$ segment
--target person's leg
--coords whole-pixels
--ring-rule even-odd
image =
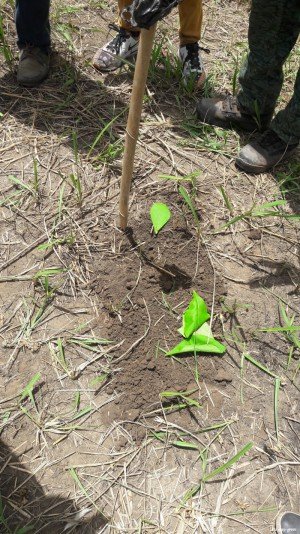
[[[296,42],[299,34],[299,25],[300,7],[299,0],[252,0],[252,6],[250,16],[248,37],[249,41],[249,54],[247,60],[240,73],[239,79],[241,86],[241,90],[237,98],[239,105],[253,115],[273,113],[283,82],[283,65],[285,61]]]
[[[50,47],[50,29],[49,18],[50,0],[16,0],[16,26],[18,37],[18,45],[20,49],[24,48],[28,45],[40,48],[46,50]]]
[[[286,159],[292,154],[297,147],[300,141],[300,68],[298,72],[293,96],[286,108],[279,112],[277,114],[266,131],[261,138],[249,142],[240,152],[236,161],[238,166],[247,172],[263,172]]]
[[[279,111],[271,123],[270,128],[275,131],[280,138],[288,144],[292,144],[300,142],[300,70],[299,68],[295,84],[294,91],[292,98],[284,110]]]
[[[49,11],[50,7],[50,0],[16,0],[16,26],[18,38],[18,46],[20,49],[20,56],[17,75],[17,80],[20,85],[31,87],[37,85],[47,77],[49,71],[50,35]]]
[[[186,84],[196,84],[199,88],[203,87],[205,79],[204,67],[201,56],[201,49],[199,43],[201,35],[202,20],[203,16],[202,11],[202,0],[183,0],[178,7],[179,11],[180,27],[179,33],[180,43],[179,56],[183,65],[183,78]]]
[[[298,0],[253,0],[250,17],[249,36],[249,44],[250,52],[246,63],[240,72],[240,80],[242,88],[236,99],[232,97],[220,99],[202,99],[197,106],[198,117],[204,122],[224,127],[239,127],[249,131],[257,129],[264,129],[269,126],[281,87],[283,78],[282,69],[284,63],[295,43],[299,34],[300,5]]]
[[[140,31],[137,29],[132,27],[129,21],[124,18],[123,19],[122,12],[123,10],[131,5],[132,1],[133,0],[118,0],[118,18],[117,22],[118,26],[128,31]]]
[[[99,49],[96,52],[93,59],[93,66],[98,70],[102,72],[111,72],[121,67],[124,63],[132,61],[137,55],[140,30],[131,26],[130,22],[122,17],[122,10],[131,5],[131,0],[118,0],[118,13],[117,26],[115,23],[109,26],[116,31],[116,36]]]
[[[179,8],[180,29],[179,33],[180,41],[181,46],[194,43],[199,41],[201,36],[201,31],[203,14],[202,9],[202,0],[183,0],[179,5],[178,10]]]
[[[284,5],[284,12],[282,13],[280,26],[276,29],[277,35],[277,41],[268,43],[274,45],[274,50],[268,52],[269,66],[265,64],[266,71],[265,82],[262,73],[263,60],[261,55],[256,60],[249,55],[250,62],[245,75],[246,85],[242,79],[241,101],[250,110],[256,101],[261,110],[273,112],[283,81],[282,66],[292,47],[296,43],[300,30],[300,5],[298,0],[285,0]],[[249,143],[242,149],[237,158],[237,165],[247,172],[264,172],[289,157],[298,146],[300,139],[300,71],[299,69],[292,98],[286,108],[277,114],[262,137]]]

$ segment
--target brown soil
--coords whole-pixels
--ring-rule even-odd
[[[100,304],[108,317],[107,325],[109,336],[113,341],[124,340],[123,344],[113,356],[112,368],[118,370],[106,391],[119,395],[108,414],[108,419],[127,420],[133,421],[161,408],[160,393],[166,390],[185,391],[198,388],[195,379],[195,363],[194,356],[179,357],[175,360],[165,356],[164,352],[176,345],[181,340],[177,330],[181,325],[181,315],[188,303],[192,290],[196,290],[205,300],[210,308],[214,297],[214,305],[218,303],[219,297],[225,293],[224,285],[220,279],[215,277],[212,266],[205,248],[187,229],[187,224],[183,213],[179,195],[170,193],[165,197],[161,195],[162,199],[171,203],[176,214],[158,236],[151,235],[151,226],[148,205],[141,217],[141,222],[135,225],[133,230],[129,230],[126,237],[121,237],[118,246],[121,252],[110,259],[96,259],[94,268],[97,278],[94,282],[94,289],[98,295]],[[214,356],[199,356],[199,372],[201,377],[212,381],[216,372],[214,360],[218,359],[218,369],[221,365],[220,357]],[[217,325],[213,327],[216,334]]]

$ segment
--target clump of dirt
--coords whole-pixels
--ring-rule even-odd
[[[160,393],[167,390],[184,391],[197,388],[194,375],[195,369],[195,355],[182,357],[175,360],[165,356],[163,351],[171,348],[181,340],[177,330],[181,325],[181,316],[191,297],[192,290],[198,291],[210,308],[214,294],[216,307],[220,298],[226,291],[222,281],[216,278],[204,246],[199,243],[195,236],[188,232],[182,217],[175,216],[163,231],[156,237],[150,234],[151,225],[146,215],[145,220],[135,225],[134,229],[121,236],[118,244],[120,252],[107,257],[98,258],[94,268],[97,278],[94,282],[94,289],[98,295],[102,311],[106,312],[109,337],[116,342],[124,341],[112,358],[112,368],[117,371],[107,389],[108,393],[116,393],[118,397],[110,408],[109,419],[128,421],[136,421],[142,417],[151,417],[161,409]],[[216,369],[222,367],[222,358],[216,355],[202,355],[197,357],[200,376],[212,382],[216,374]],[[214,333],[218,338],[218,324],[214,323]]]

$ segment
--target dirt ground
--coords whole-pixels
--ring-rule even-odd
[[[94,51],[107,40],[109,24],[116,14],[104,1],[52,2],[51,19],[54,51],[50,78],[37,89],[22,89],[15,84],[16,50],[12,8],[8,1],[3,9],[5,36],[14,61],[10,64],[1,56],[0,93],[0,307],[1,366],[0,371],[0,532],[60,534],[64,532],[93,533],[241,534],[274,532],[275,517],[284,509],[299,511],[300,484],[299,353],[300,256],[299,247],[300,180],[299,151],[275,172],[252,176],[238,171],[233,163],[236,152],[248,137],[198,124],[193,115],[197,96],[183,89],[176,57],[178,44],[176,11],[159,26],[144,106],[131,199],[129,228],[125,235],[118,227],[118,201],[123,145],[132,76],[130,67],[103,77],[90,66]],[[203,46],[211,50],[204,57],[208,79],[205,91],[211,95],[235,90],[235,74],[246,52],[248,4],[244,2],[210,0],[205,3]],[[202,354],[169,359],[164,353],[181,340],[177,330],[194,289],[205,299],[212,316],[212,329],[217,340],[227,345],[224,356]],[[153,202],[166,202],[173,218],[157,236],[152,235],[149,211]],[[279,107],[289,100],[300,58],[299,42],[285,69],[285,83]],[[250,442],[253,448],[220,473],[207,476],[237,454]],[[197,211],[197,222],[180,193],[178,185],[184,185]],[[170,401],[160,394],[167,391],[179,393]],[[181,394],[188,391],[189,403]]]

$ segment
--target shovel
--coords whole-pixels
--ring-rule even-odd
[[[129,208],[129,198],[134,166],[136,147],[138,137],[141,118],[144,94],[147,80],[157,21],[165,17],[174,7],[178,5],[179,0],[133,0],[132,5],[123,12],[123,16],[129,13],[132,25],[141,28],[141,32],[136,63],[126,131],[124,152],[120,190],[119,211],[119,226],[123,231],[127,228]]]

